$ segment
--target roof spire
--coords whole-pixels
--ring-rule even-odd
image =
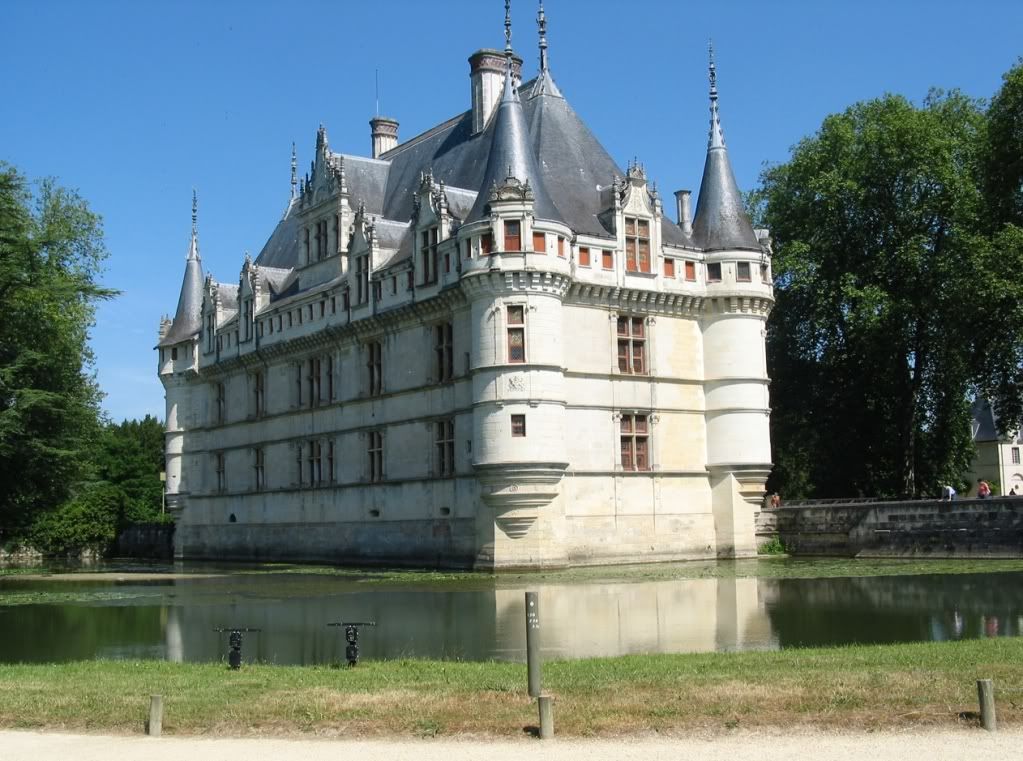
[[[718,111],[718,98],[716,68],[712,42],[709,46],[709,68],[711,121],[707,155],[693,225],[693,236],[698,246],[708,251],[734,249],[760,251],[761,247],[744,208],[742,196],[735,179],[723,138]]]
[[[709,62],[709,75],[710,89],[709,93],[710,101],[711,123],[709,137],[708,148],[724,148],[725,144],[718,110],[718,97],[716,67],[714,56],[713,40],[708,42]]]
[[[543,0],[540,0],[537,20],[539,36],[540,70],[541,76],[547,71],[548,67],[547,54],[548,44],[546,34],[546,18],[543,4]]]
[[[197,193],[195,188],[193,186],[192,211],[192,231],[191,233],[194,241],[197,237]]]
[[[511,0],[505,0],[505,20],[504,24],[505,28],[505,54],[508,61],[509,70],[511,67],[512,47],[511,42],[512,34],[511,11],[510,12]]]
[[[191,238],[177,308],[170,328],[161,338],[159,346],[167,346],[184,341],[198,332],[200,325],[200,313],[202,301],[203,275],[197,240],[197,193],[193,187]]]
[[[291,162],[291,198],[294,199],[297,195],[297,187],[298,183],[297,176],[297,155],[295,142],[292,143]]]

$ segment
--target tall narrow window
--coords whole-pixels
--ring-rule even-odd
[[[304,394],[303,393],[304,382],[303,373],[303,362],[298,362],[295,366],[295,387],[296,391],[295,406],[302,407]]]
[[[326,478],[331,483],[335,483],[335,444],[333,440],[329,440],[327,443],[327,469]]]
[[[539,253],[546,253],[546,233],[535,231],[532,233],[533,247],[533,251]]]
[[[303,485],[303,445],[300,444],[295,445],[296,459],[296,483],[299,487]]]
[[[265,487],[264,451],[262,448],[256,448],[253,450],[254,466],[254,487],[255,491],[262,491]]]
[[[321,483],[322,479],[322,453],[320,441],[314,440],[308,442],[307,453],[308,483],[311,485],[317,485]]]
[[[326,355],[323,360],[326,368],[326,383],[327,387],[326,392],[326,400],[332,403],[335,397],[334,378],[334,364],[332,355]]]
[[[429,284],[435,282],[437,278],[437,252],[438,230],[437,226],[421,232],[420,255],[420,259],[422,275],[422,284]]]
[[[226,391],[224,383],[218,382],[214,384],[214,420],[217,425],[226,423]]]
[[[761,279],[763,283],[767,284],[771,284],[771,279],[769,270],[769,266],[766,264],[761,264],[760,267]]]
[[[650,229],[648,220],[625,217],[626,270],[632,272],[650,272]]]
[[[488,255],[492,253],[493,243],[493,237],[491,233],[486,233],[480,237],[480,247],[481,255]]]
[[[721,263],[708,263],[706,266],[707,278],[707,282],[721,282]]]
[[[368,436],[368,468],[369,480],[372,482],[380,482],[383,478],[383,454],[382,431],[371,431]]]
[[[308,360],[307,367],[308,403],[310,407],[314,407],[318,405],[320,401],[321,381],[321,365],[319,357],[315,357]]]
[[[521,222],[518,220],[506,220],[504,223],[504,250],[517,252],[522,250],[521,233]]]
[[[646,341],[644,319],[640,317],[618,317],[617,325],[618,368],[620,372],[634,374],[646,374],[646,369],[645,355],[646,351]]]
[[[1021,453],[1019,447],[1011,447],[1011,460],[1012,464],[1021,464]]]
[[[382,344],[379,342],[370,342],[367,346],[367,362],[369,394],[374,396],[382,393]]]
[[[613,256],[613,252],[609,250],[602,250],[601,252],[602,268],[606,270],[610,270],[614,269]]]
[[[620,427],[621,431],[621,460],[623,469],[631,471],[645,471],[649,470],[648,442],[649,434],[647,415],[622,415]]]
[[[558,255],[561,259],[565,257],[565,241],[564,237],[558,236],[557,242],[558,250]]]
[[[216,489],[218,493],[222,493],[226,491],[226,481],[225,456],[223,452],[216,452],[214,456],[216,480]]]
[[[437,470],[437,474],[441,476],[449,476],[454,474],[454,420],[445,420],[435,423],[435,439]]]
[[[253,390],[254,416],[259,417],[265,414],[265,384],[264,375],[262,371],[256,371],[253,375]]]
[[[451,323],[444,323],[434,327],[436,365],[435,369],[437,382],[444,382],[450,380],[453,376],[453,327]]]
[[[736,262],[736,282],[751,282],[751,267],[749,262]]]
[[[685,277],[686,281],[695,282],[696,280],[696,266],[695,262],[689,261],[685,261]]]
[[[671,258],[664,258],[664,276],[673,279],[675,276],[675,260]]]
[[[304,247],[305,259],[306,263],[311,262],[310,239],[310,231],[307,226],[304,230]]]
[[[525,363],[525,305],[511,305],[507,307],[508,357],[508,363]]]
[[[578,262],[580,266],[590,267],[590,251],[588,247],[580,247],[578,250]]]
[[[523,414],[511,414],[511,433],[512,437],[526,437],[526,416]]]
[[[369,293],[368,288],[369,268],[368,255],[357,257],[356,266],[357,304],[364,304],[368,299]]]

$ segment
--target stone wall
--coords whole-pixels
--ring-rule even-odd
[[[961,557],[1023,557],[1023,498],[996,498],[984,500],[962,500],[951,502],[935,500],[870,503],[853,503],[781,508],[763,511],[758,522],[758,535],[762,541],[772,535],[779,536],[789,553],[796,555],[817,555],[956,558]]]

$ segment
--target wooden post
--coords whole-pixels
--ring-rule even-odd
[[[528,695],[539,699],[541,692],[540,624],[539,613],[538,596],[536,592],[525,592],[526,634]]]
[[[540,739],[551,739],[554,735],[553,712],[553,699],[549,696],[538,696],[540,730],[539,735]]]
[[[993,689],[993,681],[990,679],[979,679],[977,683],[981,720],[982,725],[985,730],[992,732],[997,730],[996,712]]]
[[[162,721],[163,707],[161,695],[151,695],[149,718],[147,725],[147,735],[154,737],[160,737],[162,730]]]

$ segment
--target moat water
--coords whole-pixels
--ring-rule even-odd
[[[142,578],[115,567],[107,573],[70,578],[0,575],[0,662],[54,662],[97,658],[214,661],[224,658],[227,637],[215,628],[246,627],[262,630],[245,636],[243,659],[289,664],[330,664],[344,659],[342,630],[327,625],[340,620],[377,622],[359,638],[363,659],[423,658],[524,660],[524,590],[539,592],[543,650],[546,658],[578,658],[643,653],[726,651],[867,643],[886,643],[1020,635],[1023,624],[1023,563],[998,565],[998,572],[980,570],[983,565],[873,563],[764,560],[640,569],[507,577],[418,574],[340,574],[330,571],[154,567]]]

